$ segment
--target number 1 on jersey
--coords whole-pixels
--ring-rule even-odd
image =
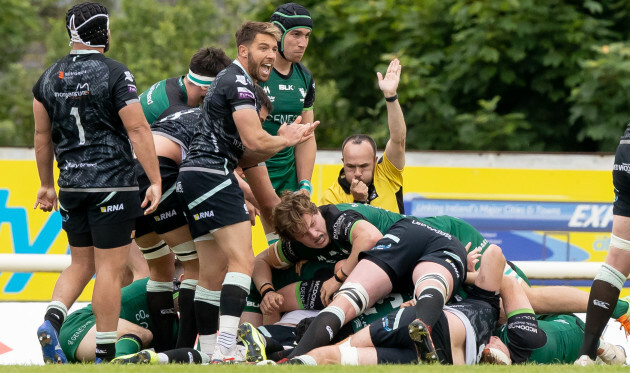
[[[78,107],[72,107],[71,111],[71,115],[75,117],[78,130],[79,134],[79,145],[84,145],[85,143],[85,133],[81,123],[81,121],[78,110]]]

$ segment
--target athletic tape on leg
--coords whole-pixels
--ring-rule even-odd
[[[606,263],[602,265],[602,266],[595,277],[595,280],[600,280],[608,283],[614,286],[620,290],[622,289],[625,282],[626,278],[621,272]]]
[[[184,280],[183,280],[180,286],[180,290],[183,289],[187,289],[195,291],[197,287],[198,283],[198,280],[190,279],[186,279]]]
[[[443,275],[439,273],[429,273],[422,276],[415,282],[414,291],[414,297],[417,297],[417,291],[419,287],[421,282],[426,281],[432,280],[438,282],[443,288],[441,289],[434,286],[433,288],[437,289],[439,291],[443,294],[445,301],[448,297],[450,290],[447,279]]]
[[[221,291],[214,291],[206,289],[199,285],[197,285],[195,292],[194,300],[204,302],[212,305],[218,307],[220,306],[220,297]]]
[[[159,243],[150,247],[139,247],[145,259],[150,260],[159,258],[170,254],[171,252],[168,245],[164,241],[160,241]]]
[[[355,366],[359,365],[358,351],[356,347],[351,347],[351,337],[345,342],[338,346],[340,354],[340,365],[346,365]]]
[[[320,312],[320,314],[326,312],[331,313],[337,317],[340,321],[342,326],[344,325],[345,321],[345,315],[344,311],[340,308],[335,306],[329,306]]]
[[[346,298],[351,304],[355,311],[357,316],[367,309],[369,302],[369,295],[365,288],[359,283],[351,283],[345,282],[333,298],[334,299],[339,296]]]
[[[245,274],[238,272],[228,272],[225,277],[224,281],[222,284],[223,286],[228,285],[232,285],[237,286],[241,288],[249,295],[251,283],[251,277]]]
[[[621,238],[612,234],[611,235],[610,246],[622,250],[626,251],[630,251],[630,241]]]
[[[175,254],[179,260],[183,262],[193,260],[198,259],[198,255],[193,241],[188,241],[183,243],[182,243],[171,248],[171,249]]]
[[[146,288],[147,292],[173,292],[173,282],[171,281],[165,282],[161,282],[150,280],[147,283]]]

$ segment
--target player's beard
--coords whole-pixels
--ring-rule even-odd
[[[251,77],[254,81],[259,83],[262,82],[266,82],[269,78],[270,74],[263,78],[260,75],[260,69],[262,66],[263,60],[257,61],[255,61],[252,54],[248,52],[248,71]],[[274,65],[272,65],[270,69],[272,69]]]

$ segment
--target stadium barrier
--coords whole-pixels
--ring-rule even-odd
[[[573,262],[539,261],[513,261],[527,276],[529,279],[542,280],[592,280],[603,263],[601,262]],[[0,254],[0,272],[28,273],[33,272],[50,272],[54,273],[61,272],[70,264],[71,260],[69,255],[35,254]]]

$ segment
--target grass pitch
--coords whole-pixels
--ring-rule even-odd
[[[122,372],[139,373],[143,372],[162,373],[182,373],[184,369],[186,373],[206,373],[210,371],[220,373],[293,373],[311,372],[324,373],[414,373],[421,371],[433,373],[448,373],[461,372],[464,368],[467,373],[526,373],[543,372],[547,373],[592,372],[614,372],[621,371],[628,372],[629,367],[607,366],[579,367],[571,365],[531,365],[509,366],[490,366],[486,365],[472,366],[466,366],[404,365],[390,365],[358,367],[336,366],[308,367],[299,365],[267,366],[239,365],[210,366],[192,365],[114,365],[69,364],[71,365],[41,366],[0,366],[0,372],[7,373],[39,372],[54,373],[60,372],[69,373],[106,372]]]

